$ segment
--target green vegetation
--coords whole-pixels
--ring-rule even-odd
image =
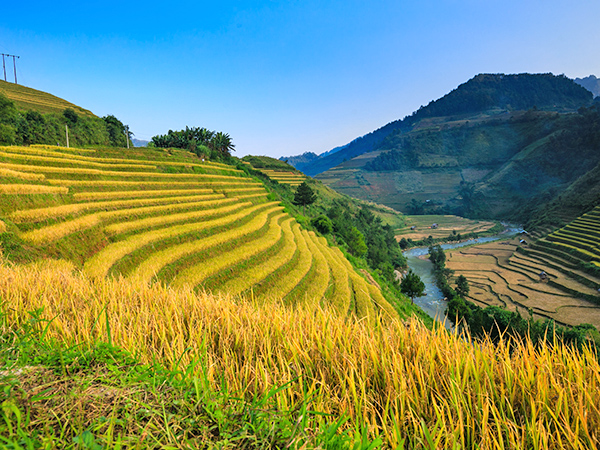
[[[401,284],[401,291],[406,295],[411,298],[411,300],[414,304],[414,298],[422,296],[424,292],[425,286],[423,282],[418,275],[411,270],[409,270],[407,274],[403,278]]]
[[[194,127],[192,128],[186,127],[185,130],[177,131],[169,130],[166,135],[158,135],[153,137],[151,143],[154,147],[169,148],[176,148],[185,149],[191,151],[203,159],[205,158],[220,161],[229,161],[231,157],[231,153],[236,148],[229,134],[221,132],[215,132],[202,127]]]
[[[502,113],[535,109],[551,111],[573,111],[582,106],[591,106],[593,94],[564,76],[555,76],[551,74],[513,74],[512,75],[498,74],[480,74],[455,89],[438,100],[433,101],[401,120],[394,121],[370,133],[358,138],[334,152],[313,160],[302,169],[306,174],[314,176],[333,168],[362,154],[390,148],[388,142],[406,133],[426,128],[441,129],[446,123],[450,127],[461,124],[468,120],[477,121],[487,118],[501,117]]]
[[[101,119],[86,111],[60,99],[53,98],[52,108],[39,108],[35,102],[25,101],[16,104],[6,95],[12,91],[0,89],[0,145],[21,145],[42,144],[66,146],[66,127],[68,127],[69,145],[82,147],[91,145],[126,147],[125,127],[118,119],[110,115]],[[59,112],[59,105],[67,106]],[[0,87],[5,87],[7,83],[1,82]],[[10,98],[22,98],[13,94]],[[44,94],[31,90],[35,93]]]
[[[316,177],[329,186],[346,194],[385,205],[414,214],[453,214],[473,218],[494,218],[526,224],[528,229],[562,226],[598,204],[600,163],[600,111],[598,103],[592,103],[590,93],[563,76],[521,74],[513,76],[480,75],[393,126],[384,133],[366,154],[353,153],[361,140],[357,140],[338,152],[323,159],[341,158],[338,165]]]

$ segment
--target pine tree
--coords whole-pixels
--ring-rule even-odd
[[[411,298],[411,302],[415,303],[413,298],[418,297],[423,295],[425,289],[425,285],[418,275],[411,270],[409,271],[403,278],[401,284],[401,292],[405,294]]]
[[[294,204],[299,206],[303,206],[303,216],[305,213],[305,206],[314,203],[318,197],[316,195],[306,182],[304,182],[299,185],[296,191],[293,202]]]

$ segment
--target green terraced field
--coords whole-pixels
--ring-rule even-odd
[[[377,288],[357,272],[339,250],[329,246],[326,240],[302,229],[278,202],[269,201],[264,185],[235,167],[217,163],[204,163],[181,152],[166,153],[159,150],[131,151],[79,149],[48,146],[0,147],[0,232],[13,237],[24,259],[53,257],[70,260],[91,278],[124,277],[143,285],[159,282],[172,286],[220,291],[263,299],[283,299],[286,303],[332,304],[340,313],[374,317],[379,314],[396,315],[395,311]],[[306,178],[302,174],[266,171],[274,179],[293,186]]]

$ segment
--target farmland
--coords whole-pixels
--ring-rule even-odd
[[[544,237],[523,235],[508,241],[491,243],[448,252],[447,267],[455,271],[455,275],[465,275],[471,286],[468,299],[481,306],[494,305],[501,306],[527,317],[531,311],[536,318],[551,319],[561,324],[574,325],[589,323],[600,328],[600,282],[599,271],[592,269],[600,260],[598,251],[599,235],[595,222],[600,215],[596,209]]]
[[[232,291],[237,295],[282,300],[290,304],[333,304],[340,313],[374,317],[381,313],[388,317],[398,314],[378,290],[357,272],[340,252],[335,250],[322,238],[301,228],[258,180],[232,165],[201,161],[184,151],[134,150],[129,151],[81,149],[47,146],[0,147],[0,215],[5,233],[15,251],[6,254],[19,263],[47,256],[69,260],[90,278],[122,277],[141,285],[157,283],[200,291],[207,289],[216,292]],[[283,184],[297,185],[304,176],[294,173],[267,173]]]
[[[473,233],[479,234],[484,233],[494,227],[495,223],[490,221],[472,220],[452,215],[405,215],[405,226],[395,230],[398,241],[403,238],[410,239],[415,241],[424,239],[430,236],[435,239],[442,239],[450,236],[463,235]],[[437,223],[437,227],[432,226]]]

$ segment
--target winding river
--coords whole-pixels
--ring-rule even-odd
[[[409,268],[419,276],[425,285],[425,296],[414,298],[414,302],[430,316],[436,320],[444,323],[446,327],[451,328],[451,322],[446,319],[445,312],[447,303],[441,291],[437,286],[433,269],[433,264],[427,259],[419,258],[428,254],[428,247],[419,247],[408,250],[404,252]],[[523,229],[513,225],[506,224],[503,232],[497,235],[468,240],[457,243],[440,244],[444,250],[457,248],[475,244],[481,244],[501,239],[505,239],[521,232]]]

